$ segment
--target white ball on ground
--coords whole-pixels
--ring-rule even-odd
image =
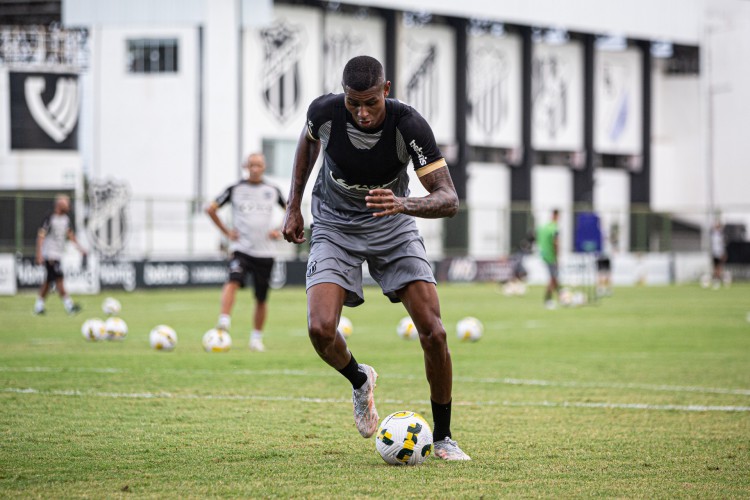
[[[89,341],[97,341],[106,339],[107,335],[104,323],[101,319],[97,318],[86,319],[81,328],[81,332],[84,338]]]
[[[166,325],[158,325],[151,330],[149,337],[150,344],[153,349],[161,351],[171,351],[175,348],[177,341],[177,335],[174,329]]]
[[[475,342],[481,338],[483,334],[483,326],[480,320],[474,317],[469,316],[458,321],[456,328],[456,333],[459,340]]]
[[[418,332],[412,320],[408,315],[400,320],[397,326],[396,330],[399,337],[405,340],[413,340],[418,338]]]
[[[421,465],[430,454],[433,448],[433,436],[430,426],[424,418],[417,413],[409,411],[400,411],[387,416],[382,421],[376,434],[376,449],[385,462],[392,465]]]
[[[214,328],[205,333],[202,339],[202,343],[203,347],[206,352],[226,352],[230,350],[232,344],[232,340],[230,335],[227,331]]]
[[[113,316],[119,314],[121,310],[121,306],[120,302],[116,299],[111,297],[104,298],[102,305],[102,311],[109,316]]]
[[[353,325],[350,319],[344,316],[341,316],[338,326],[338,332],[342,334],[347,339],[353,332]]]
[[[128,327],[125,321],[121,318],[113,316],[107,319],[104,324],[105,329],[107,338],[109,340],[119,341],[124,339],[128,333]]]

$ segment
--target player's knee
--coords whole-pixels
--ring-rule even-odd
[[[308,321],[308,330],[311,340],[315,343],[324,343],[333,342],[336,336],[337,326],[335,319],[316,315],[310,317]]]
[[[441,346],[446,344],[447,335],[444,327],[439,322],[431,326],[418,329],[420,341],[424,348],[433,348],[437,346]]]

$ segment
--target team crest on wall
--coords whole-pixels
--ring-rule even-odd
[[[580,44],[574,43],[559,46],[536,43],[534,47],[534,53],[532,65],[532,88],[533,124],[532,133],[534,148],[542,150],[577,151],[581,149],[583,140],[582,131],[582,95],[583,91],[582,80],[582,53]]]
[[[323,16],[320,9],[301,6],[286,6],[276,5],[274,9],[274,21],[262,26],[246,29],[243,34],[243,86],[242,119],[254,129],[262,132],[260,138],[253,139],[251,135],[244,136],[242,145],[245,150],[256,150],[260,148],[262,140],[295,140],[306,122],[305,117],[309,104],[321,94],[323,62]]]
[[[77,149],[77,128],[80,98],[77,75],[59,73],[19,73],[9,74],[10,89],[11,149],[62,149],[73,150]]]
[[[397,97],[417,110],[428,122],[432,128],[438,143],[449,144],[454,142],[455,120],[455,78],[455,35],[451,27],[440,25],[429,25],[417,27],[401,27],[401,45],[404,50],[399,51],[399,63],[397,87]]]
[[[112,180],[92,182],[89,187],[89,214],[86,226],[89,240],[100,255],[106,258],[112,258],[121,252],[125,248],[127,229],[127,210],[129,199],[129,189],[125,183]]]
[[[596,104],[595,109],[595,127],[594,144],[597,152],[612,154],[627,154],[636,155],[641,154],[641,140],[639,135],[642,101],[640,83],[641,78],[640,57],[638,50],[630,49],[625,51],[613,52],[599,50],[596,54],[594,95]]]
[[[304,41],[304,34],[301,28],[282,20],[260,31],[264,49],[264,58],[262,84],[263,99],[266,107],[278,121],[283,123],[296,113],[300,105],[301,89],[300,60],[302,45]]]
[[[468,69],[468,86],[467,90],[469,107],[467,118],[467,139],[470,144],[481,146],[517,148],[520,143],[520,78],[521,74],[520,61],[520,43],[516,37],[507,36],[503,37],[482,34],[469,36]]]
[[[323,76],[324,93],[339,93],[343,91],[341,83],[343,68],[351,58],[360,55],[368,55],[375,58],[385,65],[384,54],[384,36],[385,22],[380,18],[369,17],[363,18],[357,16],[341,14],[329,14],[324,17],[325,28],[323,58],[324,69]]]

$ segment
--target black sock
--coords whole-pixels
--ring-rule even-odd
[[[343,369],[337,370],[349,380],[352,385],[353,389],[359,389],[367,380],[367,374],[359,370],[359,365],[352,354],[350,361]]]
[[[451,417],[451,401],[446,404],[438,404],[431,400],[432,412],[434,421],[433,438],[434,442],[442,441],[446,437],[451,437],[450,425]]]

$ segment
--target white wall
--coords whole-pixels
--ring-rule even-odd
[[[603,237],[603,250],[608,254],[622,253],[629,249],[629,219],[630,203],[629,199],[630,185],[630,177],[627,171],[620,169],[599,168],[594,171],[594,187],[593,200],[594,208],[600,217],[600,225]],[[617,235],[613,235],[613,231],[617,231]]]
[[[738,0],[710,0],[704,42],[706,49],[707,64],[710,71],[710,79],[705,83],[713,100],[714,128],[712,136],[713,144],[713,158],[707,158],[706,167],[714,186],[713,197],[715,205],[725,222],[743,223],[750,229],[750,162],[748,158],[748,129],[747,121],[750,114],[750,2]]]
[[[467,206],[470,211],[469,218],[469,253],[478,258],[496,258],[502,255],[507,255],[510,251],[509,237],[510,231],[510,171],[508,166],[500,164],[480,163],[470,163],[467,167],[468,180],[467,185]]]
[[[693,211],[699,218],[706,208],[706,179],[701,136],[703,129],[700,91],[701,87],[699,77],[690,75],[665,75],[660,64],[655,72],[653,82],[653,108],[651,202],[654,209],[660,211]],[[702,222],[701,218],[693,222]]]
[[[94,122],[95,150],[91,173],[94,178],[113,178],[127,180],[134,197],[186,197],[194,192],[197,157],[197,34],[195,28],[108,28],[94,31],[93,58],[98,68],[98,77],[95,86]],[[178,42],[179,71],[175,73],[151,73],[139,74],[127,72],[127,40],[136,38],[176,38]]]
[[[484,0],[463,0],[459,2],[451,0],[349,0],[345,3],[384,7],[403,10],[428,11],[432,13],[462,17],[488,18],[525,25],[563,27],[576,31],[598,33],[617,33],[633,38],[670,39],[682,43],[697,44],[700,38],[704,0],[566,0],[506,0],[495,2]]]
[[[573,179],[571,169],[566,166],[537,166],[532,167],[532,211],[536,227],[543,225],[551,220],[551,213],[553,209],[560,209],[560,215],[558,223],[560,252],[562,256],[572,250],[573,234],[572,201],[573,197]]]

